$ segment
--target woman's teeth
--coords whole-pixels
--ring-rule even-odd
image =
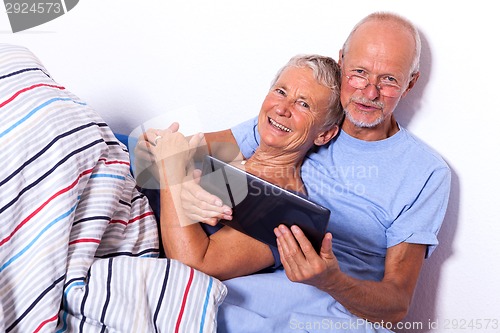
[[[287,132],[291,132],[292,130],[288,128],[283,125],[278,123],[272,119],[270,118],[269,117],[269,121],[271,125],[283,131]]]

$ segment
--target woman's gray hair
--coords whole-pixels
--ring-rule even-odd
[[[418,72],[419,68],[421,51],[421,40],[419,32],[417,28],[411,21],[404,17],[400,15],[394,13],[388,12],[376,12],[367,16],[357,23],[351,31],[349,35],[344,43],[342,50],[343,55],[346,55],[348,52],[352,35],[355,33],[360,26],[369,21],[384,21],[394,23],[398,25],[402,28],[407,30],[413,37],[415,43],[415,47],[410,76]]]
[[[333,58],[314,54],[308,55],[298,55],[291,58],[286,65],[280,69],[271,83],[271,87],[275,85],[283,71],[290,67],[309,68],[313,71],[313,76],[318,83],[330,89],[331,93],[330,100],[325,118],[325,122],[321,129],[330,129],[336,124],[340,126],[344,117],[344,113],[340,101],[340,91],[341,73],[340,68],[337,63]]]

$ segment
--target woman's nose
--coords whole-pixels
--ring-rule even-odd
[[[275,110],[276,112],[279,116],[288,117],[291,115],[289,103],[285,102],[283,102],[278,105],[277,106]]]

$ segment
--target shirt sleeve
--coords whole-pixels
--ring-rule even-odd
[[[273,246],[269,246],[269,247],[272,252],[272,253],[274,260],[275,263],[274,264],[271,268],[274,269],[276,269],[282,266],[282,262],[281,261],[279,252],[277,248]]]
[[[248,158],[253,155],[259,144],[260,138],[257,127],[257,117],[253,117],[255,118],[250,119],[231,128],[232,133],[244,157]]]
[[[402,242],[427,245],[426,259],[429,257],[438,245],[438,240],[437,235],[441,227],[447,208],[449,198],[451,182],[451,171],[448,167],[438,169],[431,173],[427,181],[416,199],[411,206],[406,209],[387,230],[387,246],[390,247],[398,244]]]

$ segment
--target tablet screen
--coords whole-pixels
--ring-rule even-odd
[[[219,222],[236,229],[269,245],[276,247],[276,238],[273,229],[282,223],[288,226],[295,225],[299,226],[311,242],[318,253],[329,221],[330,210],[309,200],[301,195],[285,190],[267,181],[248,173],[243,170],[207,155],[203,163],[203,172],[200,184],[204,189],[220,198],[224,203],[233,209],[233,220],[223,220]]]

